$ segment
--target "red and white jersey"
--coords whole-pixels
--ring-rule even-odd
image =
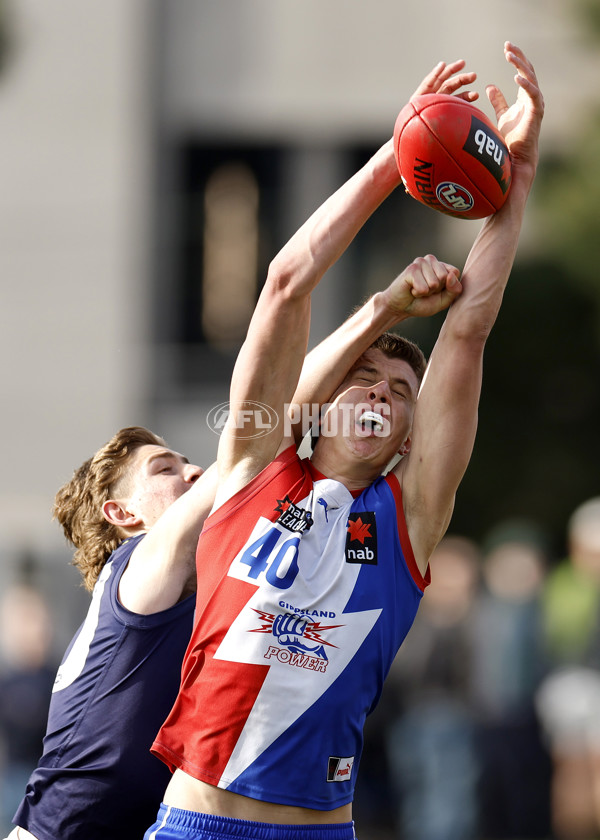
[[[151,749],[173,769],[177,767],[198,779],[255,799],[328,811],[351,801],[362,747],[362,732],[366,716],[375,706],[393,658],[411,626],[427,582],[418,570],[407,535],[398,480],[393,475],[379,479],[355,498],[342,483],[318,475],[308,460],[301,461],[291,447],[207,519],[197,550],[198,588],[195,626],[184,662],[180,694]]]

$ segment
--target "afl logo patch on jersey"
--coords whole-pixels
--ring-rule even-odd
[[[360,564],[377,565],[377,536],[375,512],[363,511],[362,512],[350,514],[348,520],[345,549],[346,562]]]

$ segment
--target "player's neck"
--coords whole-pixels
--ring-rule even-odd
[[[313,468],[324,477],[338,481],[354,494],[373,483],[380,473],[371,464],[364,462],[348,461],[344,463],[342,459],[333,457],[332,453],[326,453],[317,448],[310,459]]]

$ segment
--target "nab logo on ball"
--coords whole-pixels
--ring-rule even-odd
[[[455,212],[468,212],[474,207],[474,200],[470,192],[460,185],[453,182],[446,181],[437,185],[436,190],[436,195],[439,202],[448,209]]]
[[[412,98],[399,113],[394,128],[393,142],[397,165],[406,191],[419,202],[440,212],[462,219],[479,219],[492,215],[502,207],[510,190],[511,178],[511,160],[503,136],[482,111],[459,97],[446,94],[423,94]]]
[[[511,182],[509,154],[507,148],[500,140],[497,134],[491,132],[484,122],[472,116],[470,131],[463,147],[465,151],[481,162],[497,181],[503,193],[506,194]]]

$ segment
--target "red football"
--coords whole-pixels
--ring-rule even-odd
[[[441,94],[426,94],[414,97],[399,113],[394,129],[394,149],[397,163],[406,191],[414,198],[427,206],[446,214],[462,219],[481,219],[493,214],[502,206],[507,197],[511,181],[511,168],[509,152],[498,130],[481,110],[456,96]]]

